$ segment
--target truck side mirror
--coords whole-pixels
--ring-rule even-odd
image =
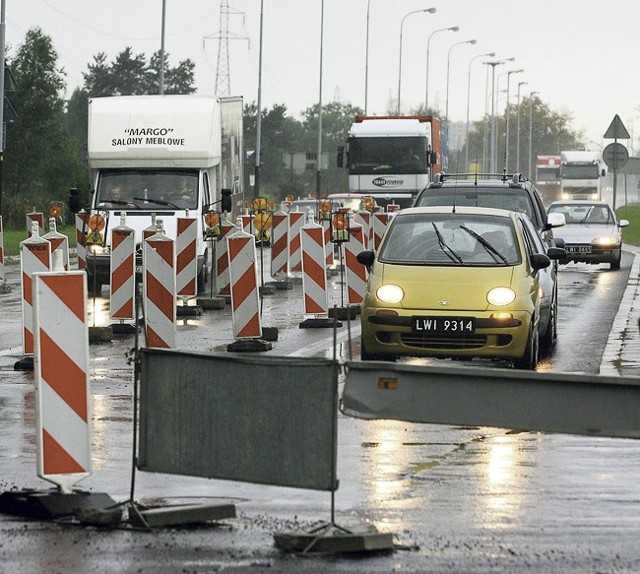
[[[337,167],[342,168],[344,167],[344,146],[339,146],[337,149]]]
[[[224,187],[221,191],[221,212],[232,212],[232,199],[231,201],[232,190]]]
[[[429,165],[435,165],[437,162],[437,153],[432,151],[433,152],[429,152]]]
[[[601,177],[605,177],[606,175],[606,171],[607,170],[603,169],[601,171]]]
[[[81,210],[79,192],[78,188],[69,188],[69,198],[68,202],[69,208],[72,213],[77,213]]]

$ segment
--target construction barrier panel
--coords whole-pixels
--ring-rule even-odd
[[[134,230],[126,225],[126,216],[121,214],[119,226],[112,228],[111,233],[110,278],[110,319],[115,320],[134,320],[135,316],[135,235]]]
[[[142,349],[140,369],[140,434],[138,469],[147,471],[331,491],[338,488],[336,477],[338,363],[328,359],[236,354],[204,353]]]
[[[56,262],[57,252],[61,254],[61,259],[63,267],[65,271],[69,271],[69,242],[67,236],[58,232],[57,233],[56,219],[52,216],[49,220],[49,232],[43,235],[42,237],[51,243],[51,252],[52,262]]]
[[[353,221],[363,227],[363,233],[365,249],[371,249],[370,243],[371,231],[371,213],[365,210],[362,210],[355,213],[353,217]]]
[[[234,339],[241,339],[260,338],[262,335],[256,262],[256,255],[255,236],[239,229],[227,238],[232,313],[233,333]]]
[[[86,269],[87,265],[86,238],[87,226],[89,214],[82,211],[75,215],[76,242],[77,254],[77,268],[80,270]]]
[[[304,313],[310,315],[328,314],[328,302],[327,283],[325,259],[324,232],[323,226],[312,222],[304,225],[300,231],[302,258],[302,277]]]
[[[367,273],[365,266],[357,261],[357,255],[364,250],[364,238],[362,226],[356,223],[352,223],[349,228],[350,240],[344,243],[348,305],[361,305],[364,299],[366,291]]]
[[[85,271],[34,273],[34,310],[37,446],[37,476],[59,486],[62,493],[71,493],[75,483],[91,474],[90,397],[88,384],[89,358],[88,328],[86,318],[87,296],[87,280]]]
[[[598,436],[640,438],[640,377],[615,377],[580,374],[542,373],[506,369],[459,367],[429,367],[373,361],[349,361],[346,365],[346,380],[342,397],[343,412],[350,416],[366,419],[391,419],[422,423],[485,426]]]
[[[271,238],[271,276],[277,280],[287,280],[289,273],[289,258],[288,254],[289,232],[289,218],[287,214],[282,212],[277,212],[273,214],[273,222]]]
[[[302,273],[302,262],[300,238],[300,231],[302,227],[306,222],[306,216],[304,212],[296,211],[291,211],[289,214],[289,260],[290,272],[295,273]]]
[[[372,215],[371,223],[372,221],[372,240],[373,242],[371,246],[372,250],[378,251],[383,234],[389,221],[389,217],[388,213],[382,212],[375,212]]]
[[[27,238],[32,234],[33,226],[33,222],[37,223],[37,235],[42,236],[44,232],[44,214],[40,212],[32,212],[26,214],[26,222]]]
[[[216,268],[216,282],[218,290],[218,295],[225,296],[230,296],[229,263],[228,248],[227,241],[228,237],[236,231],[236,226],[227,222],[220,223],[220,234],[217,239]]]
[[[176,298],[175,259],[175,242],[163,234],[160,222],[158,232],[144,241],[143,254],[143,298],[146,342],[148,347],[165,348],[172,348],[176,346]]]
[[[197,265],[197,248],[198,230],[197,219],[185,217],[177,219],[176,258],[176,283],[177,295],[185,300],[197,296],[197,274],[198,270]]]
[[[33,274],[40,272],[46,272],[51,270],[52,263],[50,242],[39,236],[37,222],[32,222],[32,236],[20,243],[21,277],[22,299],[23,339],[23,354],[28,355],[34,355],[33,327]]]

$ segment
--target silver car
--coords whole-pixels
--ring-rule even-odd
[[[561,259],[558,263],[579,262],[594,264],[609,263],[612,270],[620,270],[622,243],[622,228],[629,225],[629,221],[625,219],[617,220],[614,212],[605,201],[579,200],[553,202],[548,208],[548,214],[559,213],[565,216],[565,225],[555,230],[554,238],[558,247],[564,247],[567,255],[566,259]]]

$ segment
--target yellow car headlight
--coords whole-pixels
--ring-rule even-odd
[[[592,243],[596,245],[603,246],[608,246],[617,245],[618,241],[616,237],[612,236],[603,236],[601,237],[596,237],[593,241]]]
[[[497,287],[490,290],[487,295],[487,301],[492,305],[498,306],[502,306],[507,305],[511,303],[515,300],[516,296],[515,292],[511,289],[506,287]]]
[[[404,292],[401,287],[391,284],[380,286],[376,292],[377,298],[381,301],[385,303],[399,303],[404,297]]]

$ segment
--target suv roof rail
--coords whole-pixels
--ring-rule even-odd
[[[511,174],[501,173],[479,172],[455,173],[447,173],[443,171],[435,174],[434,179],[434,183],[441,183],[447,179],[471,179],[475,178],[480,179],[499,179],[504,181],[511,180],[516,183],[519,182],[526,181],[526,178],[519,172]]]

